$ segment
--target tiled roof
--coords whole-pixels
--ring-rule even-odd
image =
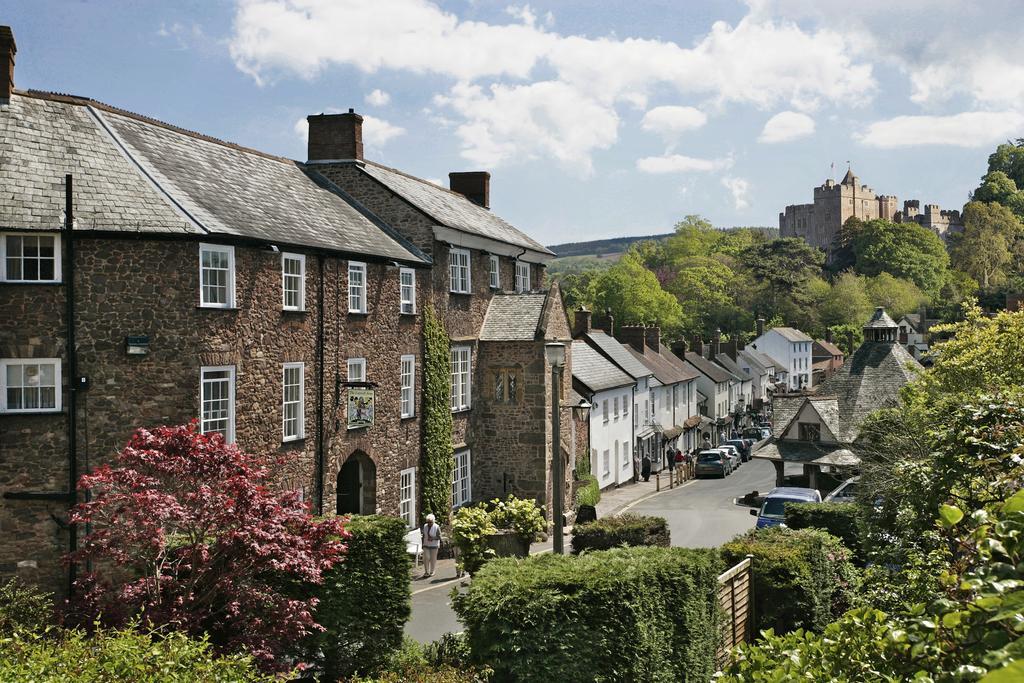
[[[658,353],[649,348],[645,348],[645,353],[638,353],[632,346],[624,345],[627,351],[652,371],[657,380],[666,386],[693,379],[690,373],[681,368],[677,367]]]
[[[613,388],[633,385],[635,380],[593,348],[585,340],[575,340],[572,344],[572,369],[573,379],[579,381],[593,392],[597,392]]]
[[[773,400],[772,404],[773,416],[772,414],[773,435],[776,439],[780,438],[799,411],[803,405],[806,397],[802,396],[776,396]]]
[[[834,344],[825,340],[816,340],[812,348],[812,357],[844,356],[844,352]],[[825,353],[816,353],[820,349]]]
[[[713,359],[726,370],[742,381],[751,381],[751,377],[727,354],[721,353]]]
[[[813,341],[812,338],[796,328],[788,327],[775,327],[771,329],[781,334],[787,341],[796,342],[809,342]]]
[[[882,307],[876,307],[871,319],[865,324],[864,329],[890,329],[898,327],[898,326],[884,310]]]
[[[583,335],[584,339],[628,374],[636,379],[653,375],[652,371],[627,351],[623,345],[612,337],[600,330],[591,330]]]
[[[841,464],[847,464],[850,458],[857,458],[853,453],[844,446],[833,444],[817,443],[794,441],[774,441],[764,445],[752,455],[756,458],[777,461],[810,463],[821,460],[823,464],[828,464],[832,459]]]
[[[659,350],[659,354],[673,365],[678,370],[684,374],[687,380],[697,379],[700,374],[698,371],[676,355],[676,354],[663,345]]]
[[[365,173],[378,181],[431,217],[439,224],[461,231],[485,237],[548,255],[554,255],[551,251],[488,210],[476,204],[460,194],[397,170],[371,162],[365,162],[361,167]]]
[[[484,341],[534,341],[537,337],[548,294],[497,294],[491,299],[482,325],[479,340]]]
[[[738,351],[738,355],[746,358],[749,364],[753,366],[758,366],[767,371],[771,371],[775,366],[775,362],[765,354],[751,348],[747,348],[742,350]]]
[[[712,382],[726,382],[740,379],[720,366],[706,359],[696,352],[688,351],[685,355],[685,359],[700,372],[709,378]]]

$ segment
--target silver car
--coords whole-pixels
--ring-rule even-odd
[[[732,464],[732,469],[738,469],[742,463],[742,457],[737,448],[730,444],[723,444],[718,446],[718,449],[723,451],[728,454]]]
[[[855,498],[860,476],[856,476],[846,480],[825,497],[824,502],[847,503],[855,502]]]

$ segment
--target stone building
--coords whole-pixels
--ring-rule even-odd
[[[862,183],[849,169],[841,182],[837,184],[832,178],[813,190],[813,203],[808,204],[788,205],[778,216],[781,237],[803,237],[810,245],[832,254],[842,226],[850,217],[865,221],[880,219],[896,222],[916,222],[944,237],[950,229],[960,230],[960,212],[955,210],[942,211],[937,205],[926,205],[924,214],[920,212],[919,200],[905,200],[903,209],[899,210],[897,197],[892,195],[877,195],[872,188]]]

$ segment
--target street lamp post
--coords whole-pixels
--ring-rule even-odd
[[[553,553],[564,554],[564,512],[564,476],[560,445],[560,393],[565,357],[565,343],[553,342],[545,344],[545,357],[551,368],[552,404],[551,416],[552,442],[552,459],[553,499],[552,504],[553,530]]]

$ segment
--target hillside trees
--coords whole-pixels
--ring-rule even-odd
[[[964,232],[951,238],[951,257],[953,265],[977,280],[984,291],[1004,283],[1010,274],[1012,267],[1024,257],[1024,227],[1011,209],[998,203],[985,203],[974,200],[966,205],[963,214]]]
[[[588,287],[588,295],[594,310],[610,310],[617,320],[623,323],[657,322],[668,335],[678,334],[683,322],[683,311],[678,300],[662,288],[655,274],[646,268],[635,253],[629,252],[623,256],[616,265],[593,278]]]
[[[934,232],[915,223],[896,223],[875,219],[867,222],[857,231],[852,240],[857,272],[871,277],[886,272],[895,277],[909,280],[930,295],[936,295],[946,280],[949,266],[949,256],[941,239]]]

